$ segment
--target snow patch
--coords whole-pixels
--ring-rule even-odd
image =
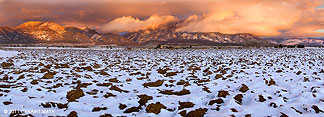
[[[20,53],[17,51],[10,51],[0,50],[0,57],[12,57],[17,55],[18,54]]]

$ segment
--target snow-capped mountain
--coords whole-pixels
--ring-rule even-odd
[[[21,44],[32,43],[36,41],[36,40],[33,39],[33,38],[26,34],[22,33],[18,31],[16,31],[8,27],[0,27],[0,43],[3,44]]]
[[[137,43],[135,42],[117,34],[107,33],[103,34],[98,32],[94,29],[88,28],[89,27],[82,29],[74,27],[66,27],[65,30],[71,32],[72,32],[76,34],[81,34],[86,36],[94,41],[95,41],[95,43],[100,45],[101,44],[108,44],[125,45],[134,45]]]
[[[152,43],[194,43],[225,44],[250,45],[256,45],[254,44],[262,45],[266,45],[271,44],[265,40],[262,39],[255,35],[246,33],[230,34],[225,34],[217,32],[181,32],[177,31],[177,29],[185,25],[184,22],[172,22],[170,23],[164,24],[157,28],[151,29],[140,30],[135,32],[131,32],[124,35],[126,37],[141,44]]]
[[[305,38],[292,37],[289,37],[285,38],[264,38],[264,39],[269,41],[270,42],[275,44],[290,45],[298,45],[315,46],[324,46],[324,39],[320,38],[311,38],[303,37]]]
[[[142,45],[154,43],[155,44],[184,44],[213,45],[217,44],[230,45],[244,45],[259,46],[263,46],[272,45],[267,40],[262,39],[255,35],[246,33],[230,34],[225,34],[217,32],[180,32],[176,30],[186,25],[185,21],[170,22],[153,29],[153,28],[131,32],[123,33],[123,35],[114,34],[110,33],[98,33],[95,29],[89,28],[85,28],[83,29],[75,27],[66,26],[62,26],[56,23],[48,22],[31,21],[22,24],[13,29],[9,28],[1,28],[0,43],[10,43],[14,44],[19,43],[32,43],[39,44],[37,43],[54,44],[75,44],[98,45],[107,45],[111,44],[122,45],[133,45],[138,44]]]
[[[31,21],[22,24],[13,29],[5,27],[0,28],[0,44],[9,44],[28,43],[32,43],[36,44],[40,43],[53,44],[74,44],[97,45],[108,45],[112,44],[123,45],[136,44],[136,43],[122,36],[115,34],[103,34],[99,33],[95,30],[89,28],[81,29],[74,27],[64,27],[56,23],[50,22]]]

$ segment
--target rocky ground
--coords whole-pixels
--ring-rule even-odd
[[[312,48],[302,49],[233,49],[211,50],[102,50],[80,49],[10,49],[15,50],[16,56],[0,56],[0,115],[66,116],[165,116],[275,116],[324,116],[324,78],[324,50]],[[42,112],[30,112],[30,110],[38,110]]]

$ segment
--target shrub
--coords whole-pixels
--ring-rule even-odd
[[[297,45],[297,48],[305,48],[305,45]]]

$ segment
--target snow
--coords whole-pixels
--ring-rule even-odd
[[[317,106],[320,110],[324,110],[324,88],[323,84],[324,72],[324,49],[313,48],[295,49],[276,49],[272,48],[256,49],[228,49],[174,50],[105,50],[83,49],[36,49],[10,48],[14,50],[24,53],[11,57],[0,59],[0,63],[7,62],[11,59],[15,65],[5,68],[0,67],[0,115],[8,116],[7,110],[34,110],[41,109],[55,111],[51,113],[29,113],[35,116],[66,116],[72,111],[76,111],[79,116],[98,116],[109,113],[113,116],[172,116],[181,117],[179,113],[186,109],[186,114],[200,108],[207,108],[206,116],[244,116],[250,114],[254,116],[279,116],[283,114],[290,116],[324,116],[323,112],[317,113],[313,107]],[[67,93],[78,88],[83,91],[84,95],[74,101],[68,101]],[[148,105],[159,102],[166,107],[157,114],[147,112]],[[176,92],[184,89],[189,90],[190,94],[178,95],[169,95],[161,93],[161,91],[170,90]],[[46,108],[41,105],[48,102],[66,104],[68,108],[60,108],[52,106]],[[139,102],[141,94],[152,96],[153,100],[149,100],[142,106]],[[50,72],[56,72],[53,78],[47,79],[42,78],[46,72],[40,69],[46,69]],[[163,84],[155,87],[150,86],[144,87],[144,83],[155,82],[162,79]],[[195,106],[179,109],[179,102],[191,102]],[[139,112],[125,113],[130,107],[140,107]],[[239,90],[243,83],[250,89],[245,92]],[[230,93],[224,97],[218,97],[220,90]],[[242,103],[238,102],[235,98],[239,94],[243,94]],[[94,107],[107,107],[107,110],[93,111]],[[213,100],[222,99],[223,103],[208,104]],[[121,92],[111,89],[113,85],[127,92]],[[88,66],[92,67],[94,71],[81,69]],[[118,108],[121,103],[128,106],[124,109]],[[168,69],[166,73],[159,73],[159,69]],[[63,68],[57,66],[64,63],[69,67]],[[110,75],[102,75],[99,71],[104,71]],[[181,80],[189,83],[188,85],[180,84]],[[116,96],[105,97],[108,92]],[[39,84],[32,84],[32,80],[37,80]],[[92,83],[82,87],[80,83]],[[1,85],[13,85],[7,89]],[[100,86],[104,83],[112,83],[106,86]],[[259,96],[263,96],[265,100],[261,101]],[[5,106],[6,101],[13,102]],[[215,78],[218,73],[222,78]],[[170,72],[175,72],[175,74],[168,76]],[[3,79],[6,75],[9,79]],[[21,91],[27,87],[27,91]],[[239,111],[234,113],[233,109]],[[96,63],[100,67],[95,67]],[[117,77],[117,81],[112,80]],[[268,82],[276,81],[272,84]],[[18,73],[14,71],[22,71]],[[209,70],[211,74],[207,74]]]
[[[12,57],[17,55],[18,54],[20,53],[17,51],[8,51],[0,50],[0,57]]]

